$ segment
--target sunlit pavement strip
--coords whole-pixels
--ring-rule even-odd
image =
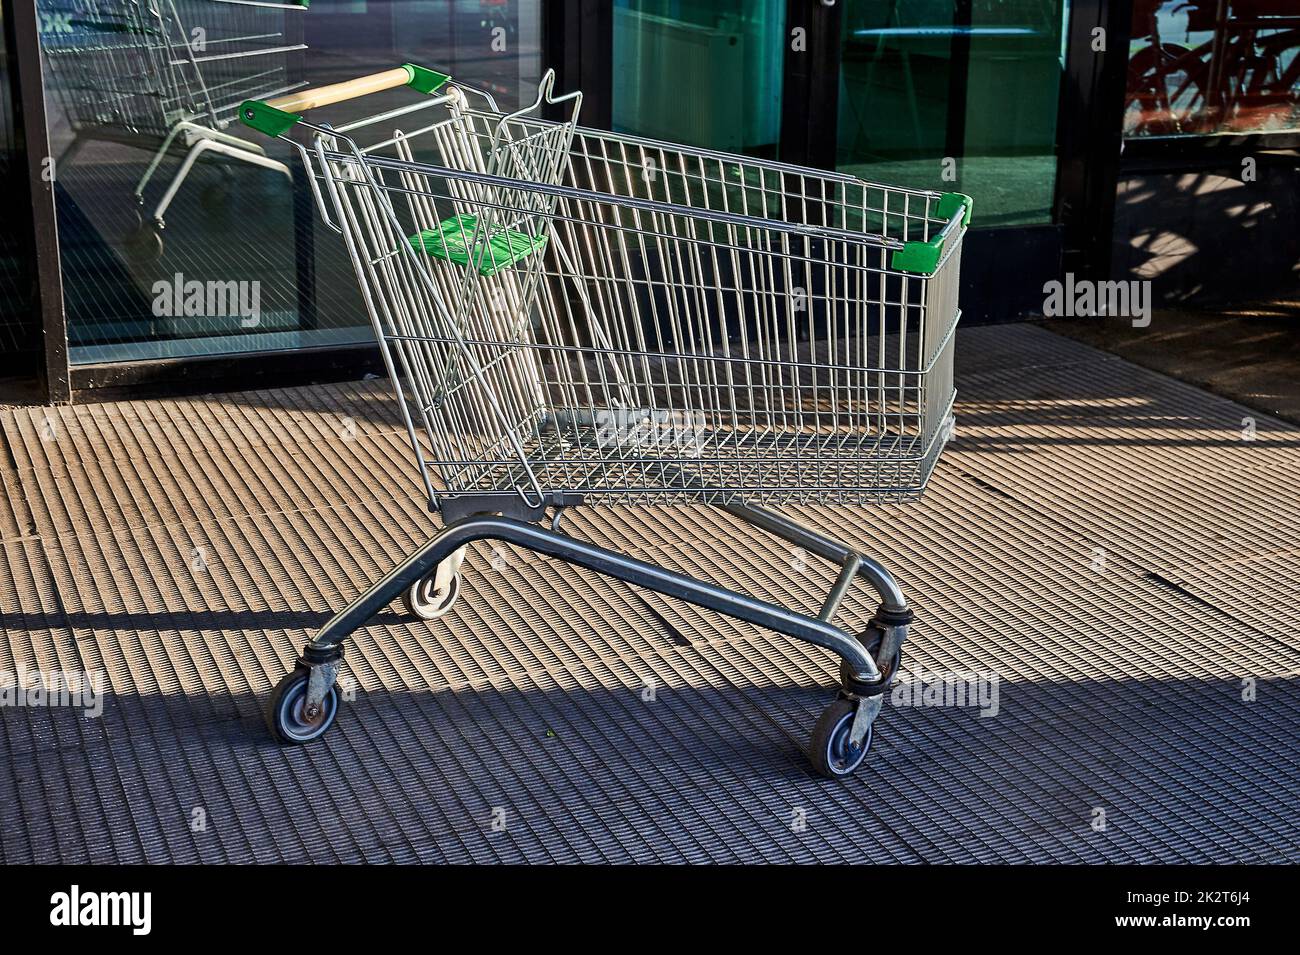
[[[4,412],[8,456],[0,518],[3,553],[1,670],[103,672],[108,690],[98,719],[66,706],[0,708],[0,856],[5,862],[326,861],[1300,861],[1300,649],[1300,429],[1027,325],[960,333],[958,434],[919,506],[801,512],[881,559],[900,576],[919,613],[904,663],[912,670],[998,673],[998,708],[886,705],[869,766],[846,783],[815,779],[801,749],[835,682],[830,655],[518,550],[474,552],[454,619],[421,625],[393,608],[360,635],[347,660],[360,689],[322,742],[292,750],[272,743],[259,708],[309,632],[437,526],[418,500],[394,407],[381,381],[214,397]],[[600,508],[570,513],[567,530],[796,607],[813,608],[833,577],[815,558],[802,571],[788,550],[707,509]],[[850,622],[872,610],[862,593],[844,606]]]

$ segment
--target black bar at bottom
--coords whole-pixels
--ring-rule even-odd
[[[491,931],[498,944],[515,941],[500,926],[484,927],[480,915],[533,932],[537,924],[564,924],[568,933],[612,927],[612,916],[588,915],[625,907],[629,889],[659,891],[672,900],[673,919],[718,919],[716,890],[742,890],[749,918],[728,920],[727,937],[733,947],[780,924],[827,914],[854,878],[835,867],[707,867],[591,872],[582,868],[458,867],[454,870],[424,869],[417,878],[401,867],[331,865],[327,870],[296,870],[281,866],[31,867],[11,870],[5,893],[4,937],[11,944],[39,936],[53,942],[192,943],[200,932],[207,945],[283,942],[294,947],[327,931],[331,950],[357,940],[373,944],[409,932],[429,932],[432,907],[458,921],[460,932]],[[969,866],[879,866],[874,874],[889,883],[888,913],[862,922],[875,941],[908,953],[953,947],[985,952],[1018,941],[1117,939],[1148,945],[1155,939],[1181,945],[1196,939],[1221,951],[1280,937],[1291,927],[1292,870],[1281,866]],[[118,902],[127,924],[73,927],[67,923],[74,886],[79,918],[89,897],[104,892],[139,893]],[[599,846],[599,817],[568,820],[567,824],[587,827]],[[318,901],[307,886],[327,877],[330,900]],[[868,843],[860,847],[861,863],[888,858]],[[430,847],[458,839],[458,833],[434,830]],[[329,858],[329,846],[309,843],[306,851],[314,858]],[[508,848],[522,833],[502,832],[491,835]],[[310,815],[317,807],[299,804],[289,812]],[[484,829],[490,825],[490,805],[483,805]],[[918,838],[918,860],[925,858],[925,841]],[[338,811],[325,797],[319,811]],[[557,910],[573,917],[556,923]],[[313,825],[301,833],[329,831]]]

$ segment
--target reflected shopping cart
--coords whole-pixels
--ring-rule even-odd
[[[75,138],[58,162],[63,166],[86,140],[107,139],[143,146],[155,151],[134,191],[138,225],[126,242],[137,256],[147,259],[161,254],[166,212],[199,158],[209,155],[270,169],[292,178],[287,166],[266,156],[261,146],[226,132],[241,102],[251,97],[278,97],[306,84],[290,79],[288,57],[307,48],[291,39],[288,18],[302,14],[307,3],[281,3],[258,0],[78,0],[67,15],[47,16],[41,43],[50,64],[52,86]],[[145,192],[167,155],[177,143],[186,151],[182,162],[151,209],[146,208]],[[208,187],[201,198],[208,207],[222,202],[222,187]]]

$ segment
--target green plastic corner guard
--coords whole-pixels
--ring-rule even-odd
[[[439,223],[438,230],[425,230],[407,238],[415,250],[462,265],[469,263],[471,241],[477,249],[475,268],[484,276],[493,276],[546,246],[547,235],[533,237],[515,230],[501,229],[490,236],[476,236],[479,221],[475,215],[461,215],[448,218]]]
[[[407,63],[402,66],[407,71],[409,78],[406,85],[423,94],[431,94],[435,92],[451,79],[449,75]]]
[[[300,115],[276,109],[259,100],[248,100],[241,104],[239,111],[240,120],[247,126],[270,137],[278,137],[289,130],[301,119]],[[422,94],[433,94],[451,79],[449,75],[408,63],[401,65],[408,75],[407,86]]]
[[[939,216],[945,219],[950,219],[959,208],[964,209],[963,227],[969,227],[972,213],[973,203],[972,197],[959,193],[945,193],[940,198],[937,209]]]
[[[891,258],[891,266],[894,270],[924,275],[932,275],[936,270],[942,254],[943,241],[939,235],[928,241],[907,241],[902,249],[895,250]],[[969,227],[972,213],[973,199],[969,196],[958,193],[945,193],[940,197],[937,207],[937,213],[940,218],[950,220],[959,210],[963,210],[963,227]]]
[[[247,126],[272,138],[280,136],[291,128],[300,120],[301,116],[276,109],[260,101],[248,100],[241,104],[239,111],[240,120]]]

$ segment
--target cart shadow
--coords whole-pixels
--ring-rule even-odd
[[[63,629],[91,632],[86,636],[91,639],[96,633],[132,631],[170,633],[313,631],[322,627],[344,606],[341,602],[338,608],[317,611],[309,610],[215,610],[144,612],[114,612],[0,613],[0,629],[45,631]],[[389,626],[422,623],[417,617],[389,609],[375,615],[367,626]]]
[[[827,686],[663,686],[652,701],[636,686],[475,685],[359,689],[324,739],[297,748],[276,745],[261,719],[266,692],[112,694],[97,721],[65,708],[0,711],[9,763],[25,800],[57,800],[65,787],[33,785],[54,750],[59,773],[71,765],[70,744],[93,765],[116,770],[89,774],[84,784],[102,799],[120,799],[120,781],[156,773],[151,788],[200,793],[214,817],[236,812],[250,840],[299,831],[306,857],[363,852],[376,841],[397,856],[429,861],[487,849],[491,858],[546,860],[570,852],[634,861],[671,860],[706,848],[713,857],[784,859],[857,853],[858,861],[1005,861],[1056,853],[1102,861],[1229,859],[1278,862],[1298,845],[1300,751],[1293,736],[1277,735],[1292,717],[1298,681],[1281,676],[1261,683],[1258,700],[1243,703],[1236,679],[1034,681],[1006,685],[996,719],[960,707],[886,706],[869,764],[851,780],[832,782],[813,775],[803,748],[813,721],[831,693]],[[792,836],[793,808],[804,807],[808,831]],[[494,807],[506,808],[507,830],[492,831]],[[294,837],[276,837],[276,850],[292,857]],[[1110,821],[1104,838],[1093,826],[1100,807]],[[193,850],[183,825],[167,836]]]

